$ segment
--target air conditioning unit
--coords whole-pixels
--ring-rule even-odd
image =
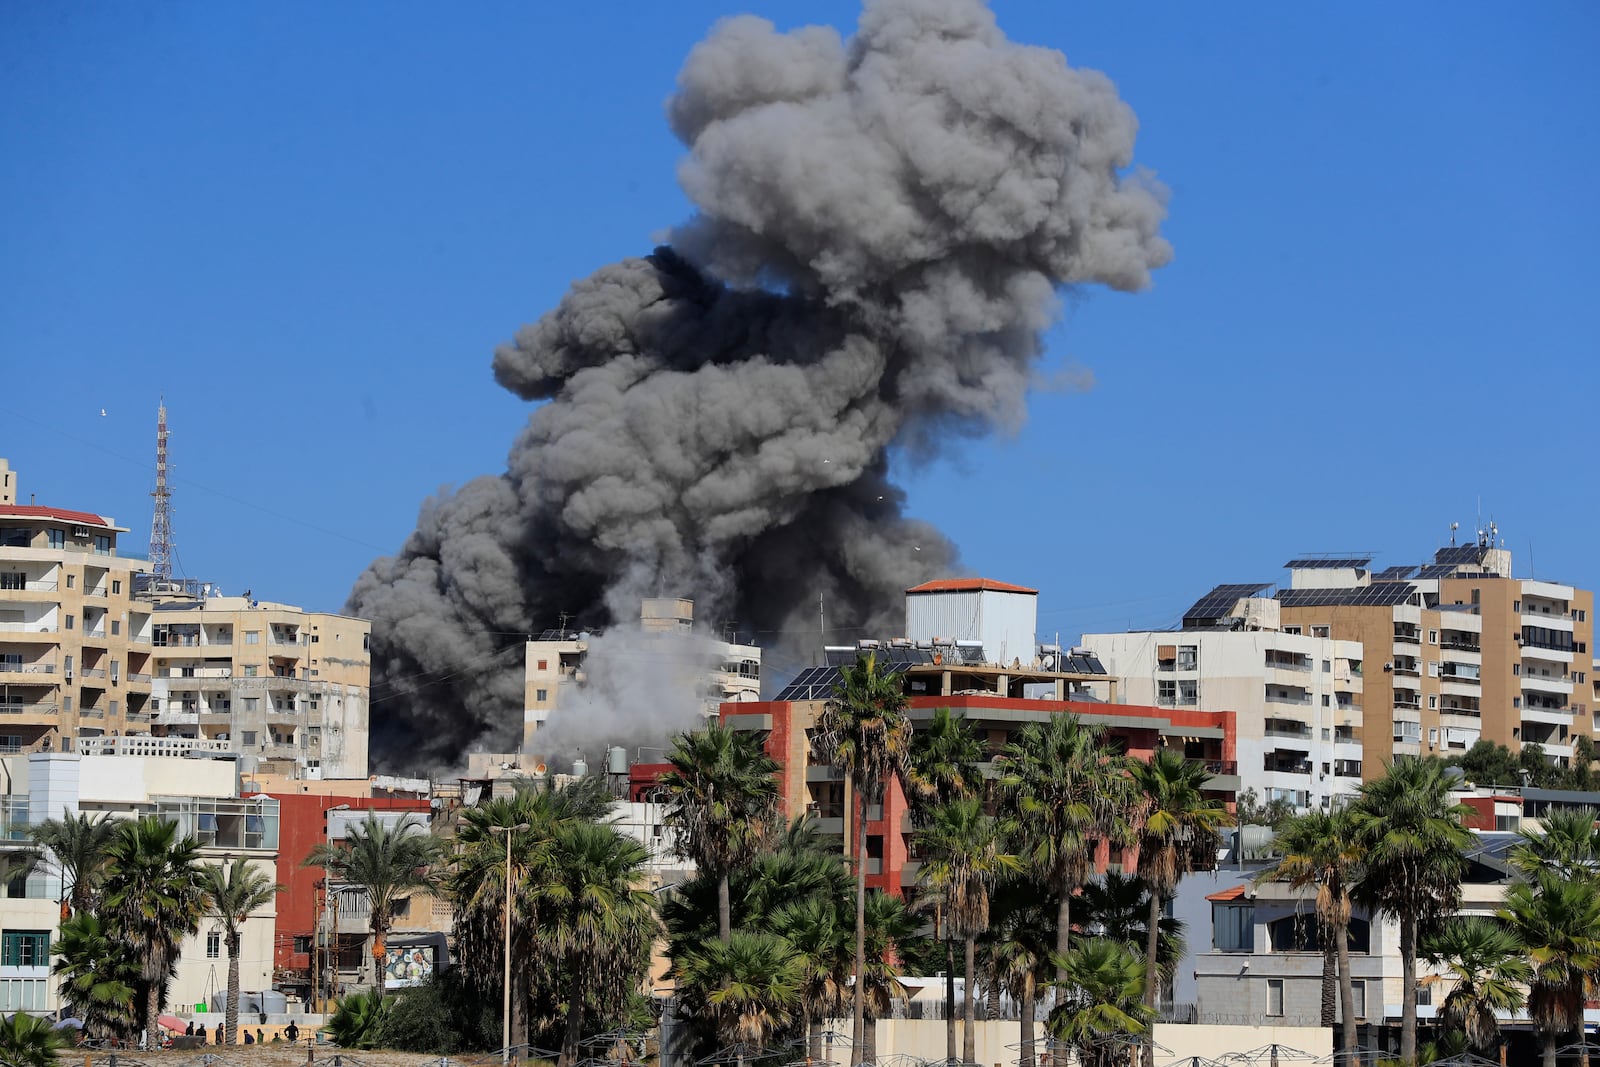
[[[73,535],[75,539],[85,540],[89,538],[90,532],[88,528],[79,526],[74,528]]]

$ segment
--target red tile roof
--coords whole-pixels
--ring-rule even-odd
[[[991,591],[1019,593],[1037,595],[1038,590],[1022,586],[982,578],[936,579],[908,589],[906,593]]]
[[[1242,899],[1247,894],[1247,885],[1240,884],[1220,892],[1208,895],[1206,899],[1213,902],[1224,902]]]
[[[111,523],[103,517],[90,513],[43,506],[7,504],[0,506],[0,517],[49,519],[81,525],[88,525],[111,528]]]

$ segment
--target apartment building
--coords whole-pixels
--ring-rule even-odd
[[[73,751],[79,738],[111,737],[147,730],[150,689],[151,609],[134,598],[135,579],[149,569],[145,560],[120,554],[117,538],[128,531],[108,517],[91,512],[18,502],[18,474],[0,459],[0,752]]]
[[[85,813],[125,819],[153,815],[178,823],[179,834],[197,838],[203,863],[220,863],[242,858],[274,880],[279,831],[278,802],[270,797],[240,795],[237,757],[216,743],[167,745],[148,738],[81,738],[81,752],[41,751],[0,757],[3,784],[0,788],[0,853],[27,848],[28,829],[48,819]],[[31,874],[5,883],[0,900],[0,1011],[51,1012],[62,1006],[50,969],[49,947],[59,928],[64,887],[61,871],[48,857]],[[228,962],[221,929],[215,918],[205,918],[196,933],[183,939],[168,1000],[174,1007],[202,1003],[226,987]],[[250,915],[242,927],[241,988],[254,993],[271,988],[276,899]],[[127,754],[134,747],[148,750],[144,755]]]
[[[761,648],[695,630],[693,601],[679,598],[649,598],[642,600],[639,628],[610,631],[611,647],[628,660],[627,670],[650,664],[663,684],[692,685],[702,696],[706,718],[714,717],[723,702],[759,699],[761,682]],[[591,646],[601,639],[601,634],[557,629],[543,632],[538,640],[526,642],[523,750],[529,749],[538,730],[556,708],[564,687],[586,685],[590,679],[586,670]]]
[[[152,593],[151,626],[150,730],[154,735],[223,741],[234,751],[257,758],[259,772],[306,778],[365,778],[368,773],[368,720],[370,700],[370,624],[363,620],[240,596],[217,596],[202,588],[199,596]]]
[[[1277,601],[1261,595],[1269,585],[1217,586],[1185,613],[1181,630],[1083,634],[1082,643],[1118,681],[1127,702],[1164,709],[1228,709],[1236,714],[1240,788],[1253,789],[1262,801],[1283,800],[1302,810],[1328,807],[1335,796],[1357,792],[1362,776],[1364,661],[1362,643],[1284,631]]]
[[[1284,630],[1359,642],[1365,650],[1364,702],[1366,713],[1364,776],[1374,777],[1398,755],[1459,755],[1481,738],[1519,749],[1537,742],[1551,762],[1567,765],[1577,735],[1593,736],[1593,592],[1560,583],[1512,576],[1512,557],[1492,529],[1480,534],[1475,544],[1441,547],[1428,564],[1371,570],[1369,558],[1291,560],[1289,587],[1276,592]],[[1386,716],[1392,727],[1387,733],[1379,725]]]
[[[882,669],[901,676],[913,729],[925,728],[938,709],[947,708],[966,719],[984,745],[990,777],[1000,773],[993,761],[1024,727],[1066,713],[1104,727],[1114,743],[1133,756],[1146,758],[1159,747],[1179,747],[1188,757],[1205,762],[1213,775],[1207,788],[1231,803],[1239,787],[1234,713],[1116,703],[1119,683],[1088,650],[1063,651],[1052,646],[1021,648],[1035,633],[1035,591],[983,579],[956,579],[908,589],[908,626],[915,625],[917,636],[826,647],[823,664],[802,670],[772,701],[723,704],[719,715],[730,728],[764,732],[767,750],[778,764],[785,816],[811,815],[823,835],[836,838],[842,851],[853,856],[850,785],[842,768],[819,762],[812,743],[818,720],[842,677],[842,669],[871,652]],[[913,851],[906,796],[898,781],[891,783],[881,804],[868,807],[865,834],[868,884],[897,895],[917,885],[919,863]],[[1102,845],[1097,860],[1101,866],[1130,864],[1133,859]]]

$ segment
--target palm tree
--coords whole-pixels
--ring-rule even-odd
[[[108,847],[115,831],[115,825],[105,813],[95,816],[79,813],[45,821],[32,829],[31,834],[36,843],[50,850],[63,881],[63,918],[94,909],[100,879],[103,875]]]
[[[978,795],[981,791],[983,780],[977,766],[984,760],[984,747],[963,714],[958,716],[947,707],[935,710],[926,728],[914,731],[911,738],[907,782],[911,795],[913,820],[920,822],[925,820],[929,811],[952,800]]]
[[[1514,1014],[1522,1009],[1524,1002],[1522,987],[1533,979],[1533,969],[1525,957],[1526,948],[1511,929],[1482,916],[1469,916],[1444,923],[1423,938],[1423,958],[1453,981],[1453,987],[1442,1005],[1440,1017],[1447,1028],[1461,1030],[1473,1052],[1491,1057],[1501,1042],[1496,1013]]]
[[[313,848],[302,866],[323,868],[336,879],[365,889],[369,900],[374,989],[384,989],[384,969],[387,952],[386,938],[393,925],[393,905],[408,889],[432,890],[439,882],[431,868],[441,857],[442,847],[416,816],[408,815],[391,825],[371,814],[360,824],[351,828],[346,842],[340,844],[322,843]]]
[[[1010,808],[1019,827],[1018,852],[1040,882],[1049,887],[1057,906],[1055,955],[1057,982],[1065,981],[1064,962],[1070,946],[1072,898],[1095,873],[1095,851],[1100,841],[1124,842],[1130,839],[1128,817],[1132,801],[1126,761],[1107,744],[1102,726],[1085,724],[1075,715],[1054,715],[1045,723],[1028,724],[1004,752],[1007,768],[1001,780],[1008,793]]]
[[[1600,890],[1589,881],[1569,881],[1549,871],[1537,873],[1532,881],[1513,884],[1498,915],[1527,949],[1534,973],[1529,987],[1528,1004],[1533,1024],[1542,1037],[1544,1067],[1555,1067],[1557,1038],[1577,1028],[1582,1041],[1583,1013],[1586,987],[1600,968]]]
[[[554,854],[548,881],[539,888],[539,939],[545,954],[558,963],[566,984],[566,1020],[559,1067],[570,1067],[578,1058],[583,1022],[591,1003],[602,1015],[619,1016],[648,969],[650,949],[657,929],[653,894],[640,887],[650,854],[644,846],[611,826],[580,822],[558,824],[554,832]]]
[[[102,905],[109,921],[140,963],[141,1021],[149,1049],[157,1048],[157,1021],[183,938],[197,932],[205,907],[204,875],[199,864],[199,845],[193,836],[178,837],[178,824],[152,816],[119,822],[106,851],[107,862]]]
[[[677,851],[718,880],[719,936],[726,943],[731,933],[730,872],[758,856],[774,831],[779,808],[778,765],[765,751],[759,735],[713,723],[698,731],[677,735],[668,758],[674,769],[661,777],[668,794],[666,821],[678,831]]]
[[[1044,890],[1025,869],[1022,875],[1002,882],[996,889],[991,905],[991,963],[998,981],[1019,1006],[1021,1045],[1019,1063],[1026,1067],[1035,1063],[1035,1030],[1039,987],[1047,981],[1052,946],[1056,943],[1053,925],[1057,912]]]
[[[982,802],[976,797],[952,800],[930,811],[927,825],[915,833],[915,842],[923,859],[920,876],[938,895],[952,932],[962,939],[964,947],[965,989],[963,1008],[963,1062],[975,1062],[976,938],[988,929],[990,896],[1001,876],[1022,870],[1021,861],[1001,849],[1006,827],[984,812]]]
[[[1124,1061],[1121,1053],[1128,1043],[1149,1032],[1154,1013],[1144,999],[1145,965],[1138,953],[1119,942],[1103,938],[1085,938],[1056,964],[1067,976],[1059,988],[1058,1001],[1048,1020],[1052,1035],[1075,1050],[1083,1067],[1110,1067]]]
[[[1512,849],[1511,862],[1523,874],[1531,876],[1542,870],[1547,870],[1569,879],[1579,878],[1593,880],[1600,876],[1600,829],[1596,828],[1597,811],[1590,808],[1551,811],[1542,821],[1542,825],[1538,830],[1522,829],[1518,831],[1521,841]]]
[[[798,1001],[802,1027],[807,1039],[807,1058],[814,1061],[822,1059],[822,1022],[835,1015],[842,1005],[850,967],[849,932],[836,901],[824,896],[813,895],[804,897],[781,909],[772,917],[771,928],[793,948],[799,970]]]
[[[1472,809],[1451,801],[1444,765],[1439,760],[1403,760],[1388,767],[1383,777],[1364,783],[1358,798],[1349,808],[1353,838],[1366,857],[1363,872],[1352,893],[1353,901],[1398,921],[1402,974],[1402,1015],[1400,1059],[1407,1064],[1415,1060],[1417,1051],[1416,970],[1419,931],[1424,924],[1452,914],[1460,903],[1460,883],[1466,862],[1462,854],[1474,838],[1460,821]]]
[[[802,1003],[803,965],[791,943],[775,934],[740,930],[728,940],[707,939],[698,950],[685,957],[679,965],[679,980],[689,999],[712,1019],[720,1043],[738,1047],[737,1063],[744,1065],[747,1054],[763,1048],[774,1035],[790,1025],[795,1008]]]
[[[1198,857],[1213,858],[1222,828],[1232,824],[1232,817],[1223,803],[1204,792],[1211,777],[1202,764],[1188,759],[1173,749],[1159,748],[1147,762],[1131,761],[1130,769],[1141,799],[1138,872],[1150,890],[1150,914],[1147,927],[1144,1006],[1154,1015],[1157,985],[1160,920],[1165,899],[1172,896],[1181,877],[1196,870]],[[1154,1067],[1154,1042],[1147,1033],[1144,1049],[1145,1067]]]
[[[857,1062],[876,1063],[876,1020],[890,1014],[893,1001],[905,999],[905,990],[899,979],[901,971],[896,961],[912,955],[919,948],[917,932],[922,923],[900,897],[875,890],[868,894],[863,907],[864,940],[866,964],[860,980],[864,1016],[862,1044],[852,1046],[852,1055]]]
[[[240,954],[243,927],[249,916],[271,904],[284,887],[240,857],[230,864],[210,865],[203,868],[205,894],[208,908],[220,920],[224,946],[228,955],[227,1000],[225,1014],[225,1044],[237,1044],[238,1010],[240,987]]]
[[[1078,911],[1080,931],[1090,936],[1102,937],[1121,942],[1136,952],[1142,953],[1147,945],[1150,908],[1150,889],[1142,879],[1111,869],[1101,879],[1087,883],[1081,894]],[[1185,922],[1162,912],[1158,929],[1157,970],[1161,981],[1171,981],[1187,950]]]
[[[137,1028],[138,1019],[135,1002],[141,977],[140,968],[127,942],[108,929],[95,914],[84,911],[61,924],[50,953],[56,958],[51,971],[60,979],[58,993],[74,1015],[83,1020],[88,1035],[97,1038],[128,1039]]]
[[[874,653],[861,654],[855,667],[845,667],[834,698],[827,702],[817,719],[811,739],[819,761],[844,768],[854,793],[854,836],[857,854],[855,974],[857,978],[853,996],[853,1049],[864,1048],[866,1013],[864,978],[866,967],[866,811],[869,805],[881,803],[889,780],[906,769],[911,730],[905,711],[907,703],[899,674],[880,672]]]
[[[964,716],[956,715],[948,708],[935,709],[927,728],[913,732],[906,784],[910,794],[912,822],[916,826],[926,826],[932,811],[949,801],[979,795],[984,782],[977,766],[984,759],[984,748]],[[954,1060],[956,1053],[955,1001],[954,991],[955,971],[954,941],[943,908],[935,899],[935,932],[943,944],[945,955],[945,1014],[947,1033],[947,1057]]]
[[[1334,1025],[1335,1005],[1334,996],[1337,989],[1343,1050],[1356,1049],[1356,1027],[1349,953],[1349,926],[1352,910],[1351,888],[1360,878],[1361,853],[1349,811],[1343,808],[1333,812],[1311,811],[1288,820],[1277,835],[1275,843],[1282,852],[1281,859],[1258,878],[1285,881],[1298,890],[1314,886],[1316,915],[1324,948],[1324,976],[1322,994],[1322,1026]]]
[[[0,1061],[11,1067],[56,1067],[58,1050],[64,1048],[67,1042],[64,1034],[54,1029],[48,1019],[17,1011],[0,1024]]]

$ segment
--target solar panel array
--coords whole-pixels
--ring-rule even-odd
[[[779,694],[777,700],[784,701],[827,699],[832,697],[841,679],[841,673],[837,665],[804,668]]]
[[[1479,564],[1487,550],[1479,545],[1461,545],[1459,546],[1450,546],[1437,550],[1435,554],[1435,564]]]
[[[901,645],[881,645],[870,648],[828,648],[825,653],[829,664],[835,666],[854,666],[861,655],[872,653],[879,667],[898,671],[910,666],[932,663],[935,649]]]
[[[1068,655],[1064,657],[1059,671],[1066,673],[1105,675],[1106,671],[1098,656],[1091,655]]]
[[[1284,566],[1289,569],[1353,569],[1366,568],[1371,562],[1371,557],[1351,557],[1347,558],[1309,558],[1293,559],[1287,562]]]
[[[1280,590],[1276,596],[1284,607],[1350,606],[1391,606],[1408,602],[1415,594],[1416,588],[1408,582],[1383,582],[1360,587],[1346,588],[1321,588]]]
[[[1416,576],[1417,567],[1413,565],[1399,565],[1386,568],[1374,575],[1373,581],[1403,581]]]
[[[1420,580],[1430,580],[1455,576],[1459,566],[1455,564],[1433,564],[1421,567],[1414,577]]]
[[[1193,620],[1211,620],[1228,617],[1240,599],[1253,596],[1270,587],[1271,583],[1219,584],[1200,599],[1185,612],[1183,618],[1186,626]]]

